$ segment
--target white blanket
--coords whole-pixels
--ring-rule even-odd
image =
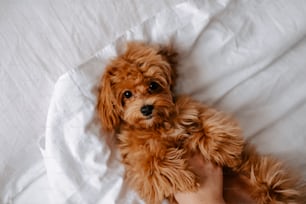
[[[71,203],[106,204],[117,203],[142,203],[139,199],[123,180],[124,169],[120,163],[120,158],[112,140],[101,131],[99,122],[95,111],[97,86],[106,63],[120,51],[127,40],[141,40],[153,43],[167,43],[172,42],[180,53],[179,79],[177,89],[178,93],[186,93],[221,110],[233,113],[239,121],[243,129],[245,138],[256,145],[261,152],[273,154],[298,169],[306,177],[306,59],[306,0],[279,0],[275,1],[263,0],[250,1],[242,0],[194,0],[102,1],[71,4],[69,1],[42,1],[32,5],[26,0],[19,4],[7,1],[1,1],[0,14],[0,29],[1,66],[0,125],[0,203],[8,204],[18,200],[21,204],[32,203],[43,190],[40,184],[21,200],[17,199],[22,191],[38,178],[46,171],[48,177],[39,181],[47,182],[52,204]],[[37,140],[40,136],[44,136],[39,146],[43,155],[45,167],[39,154]],[[49,102],[55,80],[66,71],[56,83],[51,101]],[[50,103],[47,122],[44,126],[48,103]],[[38,203],[47,202],[43,197]],[[77,68],[68,71],[72,66]]]
[[[42,187],[40,181],[45,181],[45,168],[38,144],[39,138],[45,135],[47,113],[55,82],[64,73],[82,63],[96,52],[120,36],[128,29],[141,23],[161,10],[172,6],[184,0],[148,0],[144,1],[134,0],[118,0],[114,1],[104,0],[94,1],[46,0],[24,0],[20,1],[0,0],[0,114],[0,203],[24,203],[47,203],[47,198],[39,200],[38,198],[49,190],[48,184]],[[28,196],[23,196],[25,190]]]
[[[234,114],[240,122],[246,139],[257,145],[260,151],[274,154],[304,172],[306,167],[305,133],[306,95],[306,62],[305,58],[306,50],[306,1],[300,1],[260,1],[217,1],[186,2],[160,12],[156,16],[129,30],[111,44],[101,50],[81,65],[62,76],[57,83],[49,110],[44,155],[49,181],[57,203],[141,203],[136,194],[129,189],[123,179],[123,169],[113,141],[101,131],[95,108],[98,83],[105,66],[109,60],[122,50],[127,40],[141,40],[153,43],[163,43],[172,42],[181,53],[177,92],[190,94],[196,98],[220,109]]]

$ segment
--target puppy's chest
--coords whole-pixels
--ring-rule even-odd
[[[157,137],[148,138],[148,139],[144,141],[144,143],[146,147],[151,147],[148,149],[152,149],[152,151],[155,151],[157,146],[161,148],[166,148],[164,149],[173,148],[180,149],[184,148],[184,145],[187,140],[192,137],[198,134],[202,134],[202,131],[200,131],[196,128],[193,126],[189,126],[180,125],[173,127],[170,129],[163,129],[158,132]]]
[[[122,153],[126,156],[132,152],[139,152],[139,156],[145,152],[149,154],[162,154],[169,149],[183,149],[190,138],[204,134],[203,127],[201,124],[201,122],[198,109],[194,108],[185,108],[180,111],[178,115],[170,121],[166,122],[158,128],[138,129],[123,128],[119,136],[119,140],[120,142],[119,147]]]
[[[177,117],[173,119],[171,127],[166,131],[165,132],[165,136],[172,137],[170,138],[182,137],[187,138],[191,137],[196,134],[202,134],[203,132],[203,127],[200,120],[199,115],[199,111],[196,109],[186,109],[188,110],[181,111],[181,113],[177,115]]]
[[[170,127],[151,130],[143,130],[123,131],[119,136],[119,147],[121,151],[127,153],[131,151],[136,152],[146,152],[151,153],[162,152],[170,148],[180,149],[184,148],[186,141],[190,138],[195,136],[199,134],[204,134],[204,133],[200,126],[197,122],[189,122],[188,124],[184,123],[173,123]]]
[[[162,138],[167,138],[170,140],[172,140],[172,144],[174,144],[176,148],[184,148],[189,139],[190,139],[199,135],[203,135],[204,133],[203,129],[202,129],[198,123],[191,123],[187,125],[185,124],[179,123],[175,125],[175,127],[169,130],[162,133]]]

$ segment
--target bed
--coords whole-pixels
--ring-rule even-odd
[[[176,88],[177,92],[191,95],[201,101],[233,115],[237,118],[243,130],[245,139],[257,146],[260,152],[275,155],[302,173],[306,181],[306,84],[306,2],[302,0],[256,0],[252,1],[240,0],[154,0],[110,1],[106,0],[86,2],[80,1],[32,1],[26,0],[21,2],[9,1],[0,1],[0,52],[1,56],[0,71],[0,113],[0,203],[8,204],[65,203],[69,204],[100,203],[116,204],[143,203],[123,180],[124,170],[120,163],[120,157],[115,148],[114,141],[102,131],[95,109],[98,84],[105,65],[123,49],[127,41],[133,40],[164,44],[171,43],[179,52],[179,82]]]

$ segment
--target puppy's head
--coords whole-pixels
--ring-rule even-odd
[[[155,47],[140,43],[133,42],[128,44],[127,49],[124,53],[115,59],[107,66],[101,82],[101,87],[98,99],[98,110],[102,123],[103,128],[107,131],[111,131],[117,128],[123,122],[136,127],[147,128],[160,125],[163,120],[168,118],[173,110],[174,106],[172,91],[175,81],[176,74],[174,69],[176,53],[172,52],[170,48],[166,47]]]

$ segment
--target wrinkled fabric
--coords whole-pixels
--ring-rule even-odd
[[[305,142],[306,86],[306,61],[304,57],[306,53],[306,20],[306,2],[297,0],[287,3],[287,1],[217,1],[185,2],[163,11],[142,24],[127,31],[115,41],[96,53],[81,65],[62,76],[57,83],[49,110],[44,154],[48,177],[58,203],[143,203],[124,181],[124,171],[112,137],[102,132],[96,112],[97,90],[101,75],[107,63],[124,49],[125,41],[138,40],[153,43],[172,43],[181,54],[178,68],[179,76],[177,92],[191,95],[195,98],[226,112],[233,114],[241,124],[246,140],[256,145],[262,153],[271,153],[305,172],[306,158]]]
[[[14,203],[18,201],[24,190],[29,190],[37,180],[46,180],[45,175],[46,170],[38,145],[39,138],[45,135],[47,113],[55,83],[62,74],[82,63],[104,47],[118,38],[127,30],[140,24],[162,10],[167,9],[183,0],[132,0],[128,1],[120,0],[113,1],[105,0],[94,1],[46,0],[25,0],[21,1],[1,0],[0,5],[0,139],[0,203]],[[29,194],[32,200],[20,201],[21,204],[34,204],[37,197]],[[40,194],[50,187],[46,186],[34,189],[34,195]],[[37,204],[46,203],[45,199],[37,202]]]
[[[78,2],[73,4],[67,1],[40,2],[31,6],[25,3],[1,2],[0,15],[6,21],[0,21],[1,51],[0,76],[1,94],[0,153],[0,203],[12,203],[26,187],[30,188],[37,178],[44,178],[50,194],[50,204],[104,203],[142,203],[138,196],[128,187],[124,180],[124,171],[112,137],[103,133],[95,110],[98,84],[106,64],[124,49],[125,41],[138,40],[154,43],[172,43],[180,53],[178,70],[179,77],[176,89],[178,93],[190,94],[194,98],[234,115],[240,123],[246,140],[256,145],[260,152],[273,154],[299,170],[306,177],[306,151],[304,147],[306,143],[306,59],[306,2],[302,0],[257,1],[233,0],[141,1],[134,0],[129,2],[121,1]],[[33,203],[35,196],[43,190],[35,187],[30,193],[33,200],[21,200],[20,203]],[[42,139],[39,144],[43,158],[39,155],[37,140],[41,135]]]

